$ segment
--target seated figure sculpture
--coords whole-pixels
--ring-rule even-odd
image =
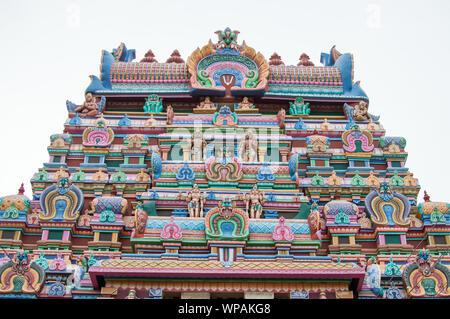
[[[370,117],[368,111],[368,106],[366,102],[362,101],[357,105],[355,106],[353,114],[353,117],[355,121],[364,121],[369,120]]]
[[[207,96],[204,101],[201,102],[200,105],[197,106],[197,109],[216,109],[215,104],[211,102],[210,97]]]
[[[254,104],[250,102],[249,101],[247,97],[244,97],[241,103],[238,104],[239,109],[252,109],[254,106]]]
[[[81,115],[78,116],[82,117],[91,116],[96,116],[98,113],[97,105],[95,99],[91,93],[87,93],[85,96],[85,102],[76,108],[75,111]]]
[[[147,99],[146,97],[146,101],[143,107],[145,113],[154,113],[158,114],[162,112],[163,108],[162,99],[160,99],[158,95],[154,94],[151,94]]]

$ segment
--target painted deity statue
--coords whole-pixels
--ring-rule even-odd
[[[248,98],[246,97],[244,97],[241,103],[238,104],[239,109],[252,109],[254,107],[253,103],[249,102]]]
[[[210,97],[207,96],[204,101],[201,102],[200,105],[197,106],[198,109],[216,109],[215,104],[211,102]]]
[[[362,121],[369,120],[370,116],[368,112],[368,107],[366,102],[362,101],[357,105],[356,105],[354,109],[353,116],[354,120],[358,121]]]
[[[167,125],[171,125],[173,124],[174,114],[173,108],[170,104],[168,107],[167,105]]]
[[[194,132],[190,141],[191,150],[192,158],[193,161],[202,161],[206,155],[206,146],[207,144],[203,137],[203,136],[202,132],[198,129],[197,128]]]
[[[330,129],[330,125],[327,121],[326,117],[323,122],[320,125],[320,129],[323,130],[328,130]]]
[[[80,287],[81,281],[83,278],[87,270],[87,264],[86,260],[83,260],[84,255],[83,257],[81,257],[77,260],[74,272],[74,280],[73,287],[71,288],[77,289]]]
[[[258,190],[256,183],[252,189],[249,194],[245,194],[243,199],[246,206],[247,213],[249,214],[250,218],[260,218],[261,215],[263,210],[263,203],[265,202],[265,198],[264,193]]]
[[[153,94],[146,98],[146,101],[143,107],[144,111],[144,112],[149,113],[157,113],[157,114],[162,112],[163,108],[162,100],[155,94]]]
[[[85,101],[82,105],[78,106],[75,110],[75,112],[80,113],[79,117],[91,116],[95,116],[99,113],[98,112],[97,106],[95,98],[91,93],[87,93],[85,96]]]
[[[361,217],[357,219],[358,224],[360,224],[362,229],[363,228],[370,229],[372,226],[372,224],[369,218],[366,217],[366,215],[362,215]]]
[[[241,141],[239,145],[238,152],[240,158],[245,162],[256,162],[258,153],[257,152],[258,144],[255,136],[253,130],[248,130],[244,137]]]
[[[305,103],[303,98],[301,97],[297,97],[293,103],[291,102],[289,102],[290,106],[289,111],[290,115],[309,115],[311,111],[309,107],[309,103]]]
[[[376,258],[372,257],[367,262],[365,282],[369,287],[372,292],[378,296],[382,296],[383,294],[383,287],[381,287],[381,271],[379,266],[376,262]]]
[[[189,216],[192,217],[203,217],[203,212],[204,204],[206,200],[206,195],[201,192],[200,191],[197,184],[194,184],[192,191],[187,193],[186,196],[186,200],[188,203],[188,208]]]

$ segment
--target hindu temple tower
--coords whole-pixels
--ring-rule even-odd
[[[17,195],[0,197],[0,298],[133,298],[150,299],[173,298],[285,298],[318,299],[353,298],[449,298],[450,204],[431,201],[429,195],[418,203],[419,181],[407,167],[406,137],[388,135],[367,95],[354,78],[354,59],[352,54],[339,52],[335,47],[320,56],[320,66],[314,64],[307,54],[300,52],[297,65],[286,65],[276,52],[268,59],[245,42],[238,43],[239,32],[227,28],[216,32],[217,37],[183,58],[177,50],[163,63],[149,50],[139,62],[134,51],[122,43],[111,51],[101,51],[100,75],[91,75],[91,82],[78,102],[67,101],[67,118],[62,132],[51,135],[48,148],[49,160],[31,177],[32,199],[25,196],[21,187]]]

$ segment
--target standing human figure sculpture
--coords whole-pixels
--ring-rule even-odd
[[[245,162],[256,162],[258,153],[257,154],[258,143],[255,136],[254,135],[253,130],[248,130],[244,137],[241,141],[239,145],[239,157]]]
[[[171,125],[173,124],[174,114],[173,108],[170,104],[168,107],[167,105],[167,125]]]
[[[194,184],[192,191],[187,193],[186,198],[187,203],[188,201],[188,212],[190,217],[203,217],[203,210],[204,204],[206,200],[206,195],[200,192],[200,191],[197,184]]]
[[[254,185],[253,189],[247,194],[245,194],[243,199],[246,206],[246,210],[250,217],[251,218],[260,218],[263,208],[263,203],[265,202],[265,198],[264,194],[260,191],[258,190],[257,185]]]
[[[192,160],[195,161],[203,161],[206,154],[206,141],[204,140],[202,132],[198,129],[197,128],[193,134],[191,141],[192,151]]]
[[[284,123],[286,116],[286,112],[283,108],[277,113],[277,117],[278,125],[280,129],[284,129],[285,127],[285,123]]]

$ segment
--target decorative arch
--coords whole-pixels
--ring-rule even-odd
[[[84,200],[83,194],[78,187],[70,183],[67,177],[62,177],[57,184],[54,184],[46,188],[42,193],[40,199],[40,204],[43,211],[39,213],[39,219],[44,220],[50,220],[55,218],[69,221],[73,221],[77,219],[83,206]]]
[[[410,210],[410,203],[407,197],[392,190],[392,186],[385,182],[384,182],[379,185],[377,190],[373,191],[366,196],[365,205],[370,214],[373,223],[379,226],[393,226],[397,225],[402,226],[408,226],[411,222],[408,217]]]
[[[17,257],[7,262],[0,266],[0,294],[15,293],[38,294],[42,287],[45,277],[45,271],[38,263],[34,262],[28,263],[28,258],[25,253],[18,253]]]
[[[358,125],[354,125],[348,130],[343,132],[342,136],[343,146],[344,150],[348,153],[368,153],[373,151],[374,147],[372,134],[366,130],[361,130]]]
[[[230,199],[225,199],[219,203],[219,207],[212,208],[205,216],[205,231],[207,239],[230,240],[246,240],[249,234],[249,217],[243,210],[236,208],[235,203],[232,203]]]
[[[407,294],[411,297],[429,298],[442,297],[450,297],[449,278],[450,280],[450,270],[438,260],[432,264],[429,252],[426,250],[422,250],[416,258],[416,261],[407,265],[404,271],[403,276]]]
[[[268,63],[262,54],[247,46],[244,41],[240,47],[236,42],[239,31],[232,31],[228,28],[223,31],[217,31],[219,39],[218,43],[214,44],[211,41],[201,49],[197,48],[188,58],[186,64],[190,74],[191,92],[192,95],[216,95],[223,96],[227,94],[232,95],[261,95],[265,93],[270,69]]]
[[[109,147],[112,143],[114,139],[114,133],[112,129],[107,127],[105,119],[102,116],[96,120],[95,127],[87,127],[83,132],[82,138],[82,142],[84,147],[98,147],[105,148]]]

